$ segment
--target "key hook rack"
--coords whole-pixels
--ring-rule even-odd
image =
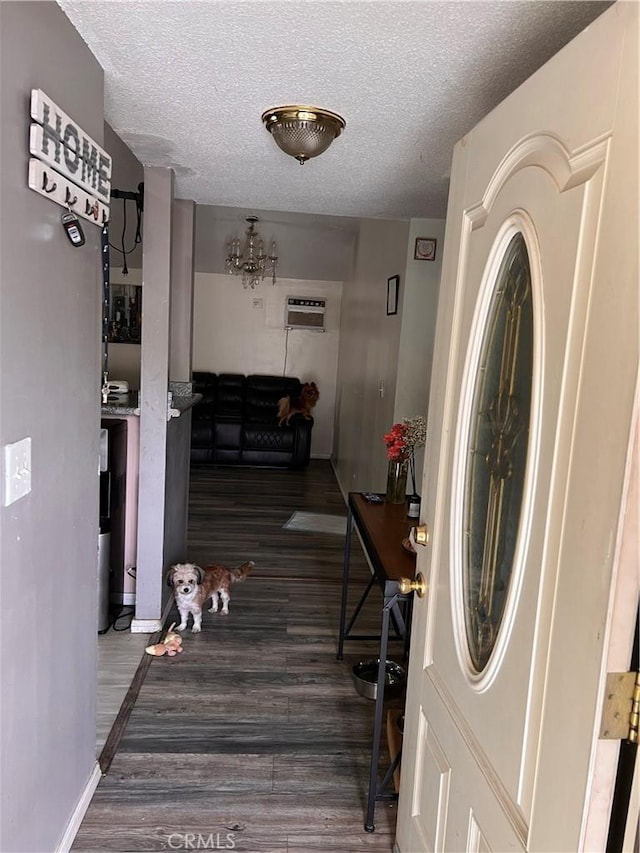
[[[29,154],[28,185],[30,189],[99,227],[108,222],[110,197],[112,164],[110,155],[40,89],[33,89],[31,93],[29,139]]]

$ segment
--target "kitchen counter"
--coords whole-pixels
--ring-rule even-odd
[[[140,410],[138,404],[138,391],[121,394],[117,394],[110,395],[107,403],[101,405],[101,414],[104,416],[111,416],[140,415]],[[177,394],[174,390],[173,398],[171,406],[168,410],[168,420],[172,417],[178,417],[196,404],[202,399],[202,395],[190,393],[184,394]]]
[[[138,391],[123,394],[109,395],[108,403],[102,403],[101,410],[101,414],[114,416],[123,415],[130,415],[139,414],[138,405]]]

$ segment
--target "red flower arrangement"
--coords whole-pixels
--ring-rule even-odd
[[[415,472],[415,449],[424,445],[426,440],[426,418],[422,416],[416,416],[404,419],[400,422],[393,425],[390,431],[384,435],[384,441],[387,447],[387,458],[391,461],[397,463],[408,460],[411,474],[414,495],[416,491]]]
[[[409,459],[412,448],[407,442],[408,433],[409,429],[407,423],[396,423],[388,433],[384,435],[384,440],[387,447],[387,457],[390,461],[399,462]]]

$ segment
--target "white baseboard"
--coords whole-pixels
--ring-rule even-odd
[[[174,602],[173,596],[170,596],[166,603],[160,620],[146,619],[133,619],[130,628],[130,633],[155,633],[162,630]]]
[[[98,763],[96,763],[68,824],[63,835],[62,839],[56,849],[56,853],[66,853],[70,850],[95,791],[102,777],[101,771]]]
[[[316,453],[312,452],[310,455],[311,460],[312,459],[329,460],[331,459],[331,453]]]
[[[135,606],[136,602],[136,593],[117,593],[111,595],[110,599],[110,603],[122,606]]]
[[[345,504],[348,504],[348,495],[343,488],[337,473],[337,465],[335,457],[331,454],[330,459],[331,463],[336,479],[339,488],[342,494]]]
[[[160,619],[136,619],[134,618],[131,623],[130,630],[131,633],[143,633],[152,634],[161,630],[163,626],[163,621]]]

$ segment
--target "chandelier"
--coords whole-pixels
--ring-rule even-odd
[[[340,134],[347,124],[339,114],[313,106],[291,105],[268,109],[263,113],[262,120],[276,143],[283,151],[296,159],[303,165],[307,160],[323,153]]]
[[[269,254],[265,254],[262,240],[256,230],[255,224],[259,221],[257,216],[250,216],[245,219],[249,224],[244,242],[241,249],[241,239],[236,237],[227,244],[226,269],[229,274],[242,275],[242,283],[244,288],[254,289],[264,278],[267,273],[272,276],[272,284],[276,284],[277,249],[275,241],[271,242]]]

